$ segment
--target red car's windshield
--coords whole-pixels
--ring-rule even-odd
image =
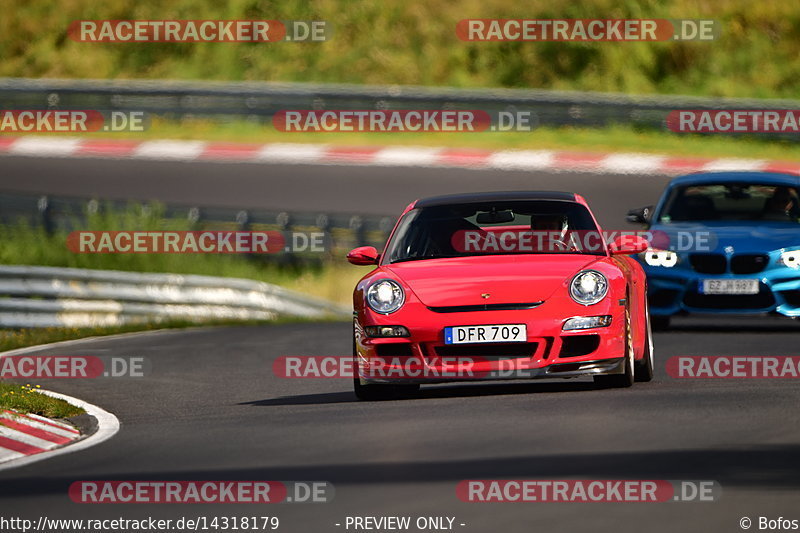
[[[487,255],[560,253],[602,255],[606,253],[599,231],[586,207],[576,202],[545,200],[529,200],[445,205],[413,209],[404,216],[387,247],[385,256],[388,263],[393,263],[412,260]],[[587,245],[591,241],[595,245]]]

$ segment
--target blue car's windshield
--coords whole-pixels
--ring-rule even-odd
[[[674,188],[659,214],[658,221],[663,223],[680,222],[737,221],[766,221],[796,224],[800,223],[800,195],[796,187],[789,186],[736,183],[703,183]]]

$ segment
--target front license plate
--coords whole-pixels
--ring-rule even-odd
[[[759,291],[759,281],[754,279],[704,279],[700,287],[702,294],[729,294],[733,295],[746,294],[757,294]]]
[[[504,324],[502,325],[454,326],[445,328],[445,344],[487,343],[510,342],[527,342],[526,324]]]

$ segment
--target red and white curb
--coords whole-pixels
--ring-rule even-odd
[[[181,161],[200,161],[250,163],[315,164],[487,169],[526,171],[538,170],[650,175],[673,175],[698,171],[753,170],[800,173],[800,162],[759,159],[685,157],[637,153],[604,153],[546,150],[507,150],[497,151],[474,149],[391,146],[387,147],[284,143],[256,144],[172,140],[137,141],[89,138],[85,139],[37,136],[0,137],[0,155],[43,157],[70,157]]]
[[[0,471],[19,467],[53,457],[82,450],[101,443],[113,437],[120,430],[120,423],[115,415],[95,405],[67,395],[37,388],[36,393],[44,394],[64,401],[82,409],[97,421],[97,430],[85,437],[79,431],[68,424],[31,414],[23,415],[4,410],[0,412]],[[69,340],[17,349],[0,353],[0,357],[23,355],[50,348],[66,346],[80,342],[90,342],[115,336]]]
[[[32,414],[25,415],[12,411],[6,410],[0,413],[0,463],[44,452],[67,444],[81,437],[80,432],[70,425]]]

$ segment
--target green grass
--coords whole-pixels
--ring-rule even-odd
[[[323,82],[471,87],[505,87],[624,92],[638,94],[690,94],[694,95],[797,98],[800,75],[800,12],[794,2],[772,2],[673,0],[588,0],[580,3],[563,0],[428,0],[420,3],[401,0],[312,0],[305,2],[283,2],[191,0],[110,0],[102,3],[85,0],[6,0],[0,24],[0,76],[132,79],[139,78]],[[714,42],[483,42],[469,43],[457,39],[455,24],[465,18],[701,18],[718,20],[722,34]],[[323,43],[84,43],[71,40],[66,33],[71,21],[88,19],[236,19],[327,20],[333,29],[332,39]]]
[[[37,392],[38,386],[28,384],[22,385],[0,381],[0,409],[10,409],[23,414],[31,413],[51,418],[67,418],[85,413],[82,408],[74,406],[63,400],[54,398]]]

